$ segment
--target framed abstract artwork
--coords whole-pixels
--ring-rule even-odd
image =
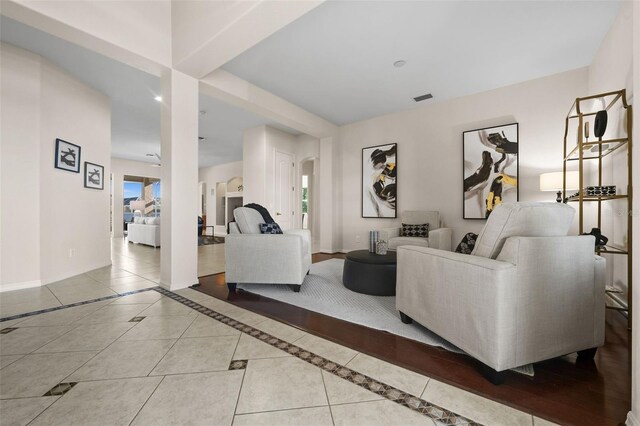
[[[362,148],[362,218],[397,218],[397,213],[396,207],[397,203],[397,143],[392,143],[384,145]]]
[[[463,219],[487,219],[496,206],[504,202],[516,202],[519,198],[518,178],[519,171],[518,160],[519,132],[517,123],[463,132]]]
[[[56,139],[54,157],[54,167],[60,169],[76,173],[80,172],[81,147],[61,139]]]
[[[84,187],[86,188],[102,190],[104,189],[104,168],[103,166],[88,162],[84,162]]]

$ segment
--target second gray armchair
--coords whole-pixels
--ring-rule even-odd
[[[442,227],[439,211],[405,211],[400,214],[401,223],[409,225],[421,225],[428,224],[428,237],[403,236],[401,227],[387,228],[380,230],[380,238],[388,242],[388,248],[395,251],[399,246],[408,245],[427,247],[443,250],[452,251],[452,234],[451,229]]]

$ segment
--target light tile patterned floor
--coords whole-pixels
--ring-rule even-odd
[[[0,317],[6,317],[103,297],[113,296],[141,289],[157,286],[160,280],[160,250],[149,246],[129,243],[124,238],[112,238],[112,266],[99,269],[40,287],[3,293],[0,299]],[[224,272],[224,244],[198,246],[198,276],[201,276]],[[67,325],[66,316],[75,314],[56,313],[50,318],[42,319],[48,325]],[[135,302],[120,302],[124,303],[150,303],[157,300],[157,295],[141,294]],[[59,314],[61,319],[54,320]],[[87,310],[93,307],[82,307]]]
[[[189,289],[171,293],[159,289],[140,292],[0,323],[0,330],[16,328],[0,336],[0,346],[5,352],[0,359],[0,417],[3,425],[31,423],[37,425],[72,424],[93,425],[127,424],[146,425],[170,424],[271,425],[302,424],[314,425],[459,424],[479,423],[496,425],[533,424],[532,416],[360,353]],[[43,396],[60,383],[76,383],[62,396]],[[124,273],[112,267],[108,272],[99,270],[85,275],[114,277]]]

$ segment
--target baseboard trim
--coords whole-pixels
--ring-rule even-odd
[[[74,271],[47,278],[42,280],[42,284],[46,285],[60,281],[98,269],[103,268],[108,266],[112,266],[112,262],[110,258],[108,261],[102,261],[91,264],[75,270]]]
[[[633,411],[629,411],[627,417],[626,422],[626,426],[640,426],[640,421]]]
[[[21,282],[16,283],[6,284],[0,286],[0,293],[10,291],[20,290],[42,286],[41,280],[35,280],[31,281]]]
[[[158,282],[158,285],[162,288],[169,291],[175,291],[190,287],[195,285],[199,285],[200,284],[199,279],[195,279],[197,280],[194,282],[188,282],[181,284],[176,285],[174,288],[171,288],[171,285],[163,282]]]

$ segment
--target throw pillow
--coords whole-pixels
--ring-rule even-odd
[[[455,252],[465,254],[471,254],[474,248],[476,241],[478,235],[474,233],[467,233],[457,247],[456,246]]]
[[[415,237],[428,238],[429,228],[429,224],[424,224],[412,225],[402,223],[402,231],[401,235],[404,237]]]
[[[261,234],[283,234],[282,230],[281,229],[278,224],[274,222],[275,223],[264,223],[260,224],[260,228]]]

